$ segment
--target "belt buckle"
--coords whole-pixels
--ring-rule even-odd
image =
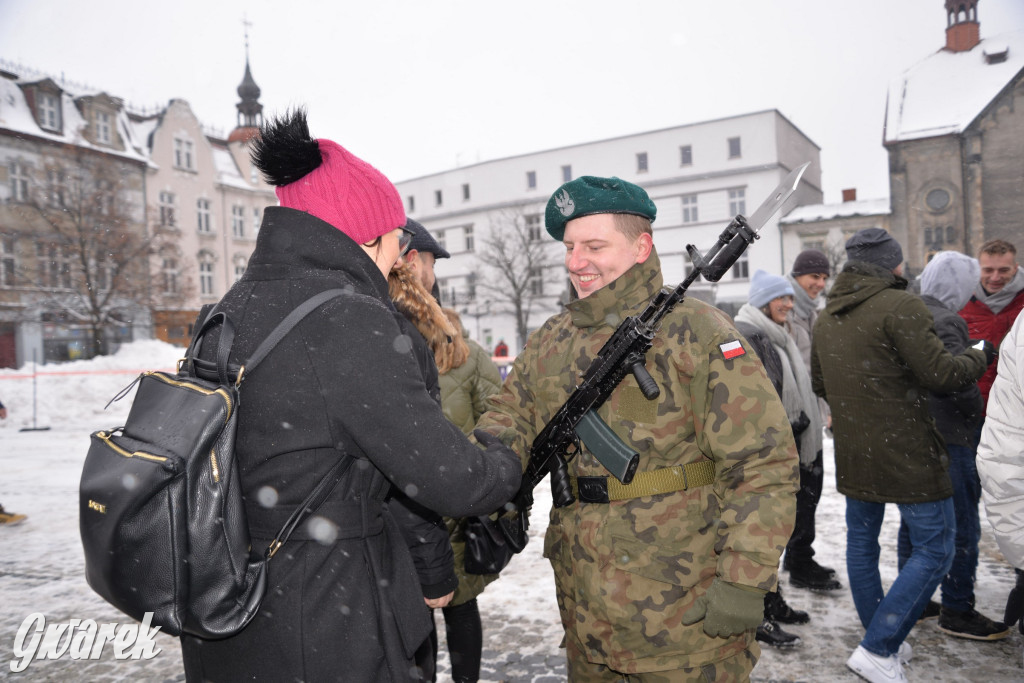
[[[579,498],[582,502],[595,503],[609,503],[607,477],[601,476],[582,476],[577,478],[577,483]]]

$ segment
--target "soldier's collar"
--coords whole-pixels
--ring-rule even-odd
[[[651,254],[644,263],[636,264],[612,283],[587,297],[570,302],[567,306],[573,325],[579,328],[585,328],[606,325],[616,328],[625,317],[636,314],[652,299],[662,286],[663,282],[659,257],[653,247]]]

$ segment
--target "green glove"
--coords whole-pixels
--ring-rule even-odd
[[[682,616],[682,624],[691,625],[703,619],[704,623],[703,629],[706,634],[713,637],[726,637],[756,628],[763,620],[765,591],[750,587],[723,581],[716,577],[707,593],[698,598],[694,605]]]

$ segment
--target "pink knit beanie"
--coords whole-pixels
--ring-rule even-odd
[[[363,244],[404,225],[406,220],[403,203],[396,188],[383,174],[336,143],[325,139],[316,139],[323,162],[318,167],[295,181],[275,189],[281,206],[307,212],[336,227],[358,243]]]

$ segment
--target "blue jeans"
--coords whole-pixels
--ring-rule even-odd
[[[943,607],[958,612],[964,612],[973,609],[975,603],[974,586],[979,557],[980,526],[979,505],[981,494],[981,487],[976,465],[975,450],[965,446],[949,445],[947,449],[950,457],[949,474],[952,482],[956,529],[954,561],[950,570],[941,583],[941,602]],[[909,532],[905,524],[901,523],[898,539],[898,565],[901,571],[911,553],[912,545]]]
[[[847,497],[846,517],[847,529],[846,560],[851,593],[861,622],[867,631],[860,645],[873,654],[885,657],[895,654],[944,575],[948,572],[954,558],[955,518],[952,498],[926,503],[898,504],[901,517],[908,527],[913,550],[888,592],[883,592],[878,563],[880,554],[878,539],[885,511],[885,504],[860,501]]]

